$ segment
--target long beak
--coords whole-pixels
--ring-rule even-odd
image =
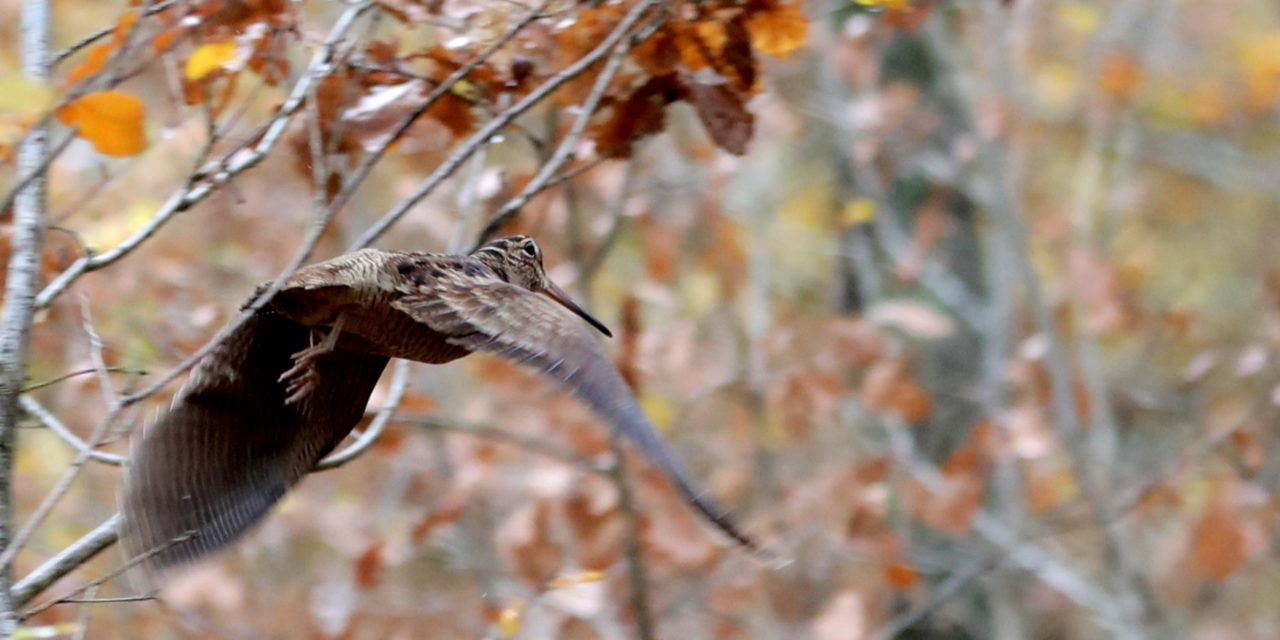
[[[575,314],[579,316],[607,337],[613,337],[612,333],[606,326],[583,309],[577,304],[561,289],[555,284],[547,278],[542,292]]]

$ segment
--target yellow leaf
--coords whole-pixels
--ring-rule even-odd
[[[747,26],[754,49],[759,52],[783,59],[787,58],[806,43],[808,32],[808,21],[802,12],[799,0],[786,4],[776,4],[765,10],[754,13],[748,18]]]
[[[13,638],[16,640],[24,640],[42,638],[51,638],[70,637],[80,632],[84,627],[78,623],[59,623],[59,624],[40,626],[27,626],[19,627],[15,632]]]
[[[199,81],[211,73],[218,70],[233,59],[237,51],[237,46],[234,39],[204,44],[197,48],[188,59],[185,68],[185,77],[191,81]]]
[[[869,222],[874,219],[876,211],[874,202],[866,198],[858,198],[848,203],[844,208],[842,217],[844,225],[851,226]]]
[[[34,116],[42,113],[53,104],[54,96],[52,89],[38,79],[33,78],[20,72],[8,72],[0,76],[0,112],[22,116]]]
[[[59,110],[58,117],[64,123],[75,128],[78,135],[90,141],[99,152],[114,156],[127,156],[139,154],[146,146],[145,125],[145,103],[137,97],[122,91],[112,90],[88,94]]]
[[[501,638],[514,638],[521,628],[523,603],[517,601],[514,605],[503,609],[499,614],[497,624],[499,628]]]
[[[598,582],[604,579],[604,574],[599,571],[594,571],[588,570],[574,575],[557,577],[548,583],[549,589],[558,589],[574,585]]]
[[[910,10],[910,0],[853,0],[854,3],[863,6],[880,8],[898,11]]]
[[[661,431],[668,431],[673,423],[676,416],[676,410],[672,403],[664,397],[651,393],[644,393],[639,399],[639,404],[652,423]]]
[[[1088,34],[1095,32],[1101,22],[1101,14],[1098,7],[1088,3],[1078,2],[1059,5],[1056,12],[1059,21],[1079,33]]]
[[[1270,108],[1276,102],[1280,89],[1280,32],[1274,32],[1254,39],[1245,45],[1241,54],[1241,63],[1245,73],[1247,102],[1250,108],[1258,111]]]

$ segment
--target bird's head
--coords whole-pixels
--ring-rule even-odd
[[[541,249],[533,239],[522,235],[516,235],[496,239],[476,249],[472,256],[486,264],[506,281],[534,292],[546,295],[582,318],[606,336],[612,337],[610,330],[578,305],[561,289],[547,277],[544,267]]]

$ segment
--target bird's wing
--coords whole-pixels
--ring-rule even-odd
[[[568,387],[620,433],[632,440],[670,479],[686,501],[723,532],[744,546],[756,548],[754,542],[739,529],[726,513],[700,491],[681,461],[645,416],[628,387],[583,322],[545,296],[482,274],[469,278],[425,278],[410,272],[405,275],[411,282],[400,288],[404,295],[391,304],[433,330],[448,336],[449,342],[467,349],[492,353],[536,368]]]
[[[234,540],[263,517],[276,501],[344,438],[357,423],[388,358],[338,349],[318,362],[319,387],[300,403],[285,406],[285,385],[276,378],[292,365],[292,353],[309,346],[310,330],[267,309],[254,315],[197,364],[170,409],[148,428],[132,452],[121,494],[122,511],[121,540],[129,558],[147,556],[141,563],[152,585],[171,567],[194,561]]]

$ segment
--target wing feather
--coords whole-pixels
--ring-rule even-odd
[[[285,387],[276,377],[291,365],[291,354],[308,346],[309,329],[270,311],[259,311],[197,365],[170,409],[148,428],[133,450],[122,491],[122,543],[129,557],[151,554],[141,563],[149,580],[158,581],[166,569],[196,560],[236,539],[257,521],[357,424],[388,357],[338,350],[319,361],[320,387],[299,404],[285,406]]]
[[[629,439],[665,473],[687,502],[724,533],[745,547],[757,548],[752,539],[742,532],[728,515],[699,489],[676,452],[667,444],[642,411],[629,388],[586,325],[549,298],[501,281],[473,281],[460,286],[455,280],[442,279],[425,282],[391,304],[439,333],[447,334],[449,342],[470,350],[491,353],[537,369],[566,386],[623,436]]]

